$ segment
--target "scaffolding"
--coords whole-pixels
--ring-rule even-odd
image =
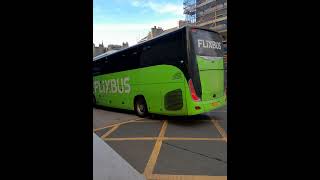
[[[226,21],[227,11],[227,0],[184,0],[183,4],[184,6],[184,13],[186,16],[186,22],[189,24],[212,29],[219,31],[219,30],[226,29],[226,23],[222,22],[218,22],[222,20],[221,19]],[[222,18],[225,17],[224,19]]]
[[[226,41],[227,31],[227,0],[184,0],[183,5],[184,9],[184,13],[186,17],[185,21],[188,24],[194,25],[200,27],[211,29],[216,31],[222,34],[224,38],[224,41]]]
[[[227,0],[184,0],[183,3],[184,13],[186,17],[185,18],[186,23],[192,25],[200,27],[205,28],[211,29],[218,32],[222,35],[225,48],[226,48],[227,42]]]
[[[183,5],[184,9],[184,13],[186,16],[186,23],[191,24],[192,24],[192,25],[196,23],[196,0],[184,0]]]

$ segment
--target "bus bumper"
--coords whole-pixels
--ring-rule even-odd
[[[213,100],[207,101],[203,101],[196,103],[191,107],[189,109],[188,115],[194,115],[209,112],[213,110],[217,109],[226,105],[226,97],[224,94],[224,96],[217,98]]]
[[[202,103],[204,110],[204,112],[209,112],[213,110],[221,107],[226,105],[226,96],[222,96],[222,97],[215,99],[211,101],[207,101],[203,102]]]

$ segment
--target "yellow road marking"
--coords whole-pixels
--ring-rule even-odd
[[[115,126],[106,133],[100,137],[103,139],[105,138],[113,132],[120,126],[118,125]]]
[[[216,141],[224,141],[224,138],[195,138],[189,137],[191,138],[187,137],[164,137],[160,139],[163,140],[188,140],[192,141],[194,140],[198,140],[205,141],[203,140]]]
[[[117,123],[109,125],[103,127],[97,128],[93,130],[94,132],[104,129],[109,128],[114,126],[119,125],[130,123],[143,122],[159,122],[161,121],[151,120],[142,120],[146,118],[137,118],[135,119],[129,120],[125,122]],[[208,119],[209,120],[195,120],[197,121],[204,122],[208,122],[212,120]]]
[[[104,138],[105,141],[123,141],[138,140],[157,140],[157,137],[138,137],[136,138]]]
[[[219,132],[226,142],[227,142],[227,134],[224,130],[220,125],[217,120],[212,120],[212,121],[214,125],[218,130]]]
[[[213,124],[218,130],[222,137],[223,138],[203,138],[181,137],[164,137],[166,129],[168,125],[168,121],[165,119],[158,137],[145,137],[123,138],[107,138],[107,136],[117,129],[120,125],[132,122],[137,122],[138,120],[144,118],[139,118],[132,120],[126,122],[114,124],[112,125],[97,129],[95,130],[100,130],[105,128],[112,127],[113,128],[106,133],[100,137],[107,141],[115,141],[138,140],[157,140],[149,159],[147,164],[143,173],[148,180],[227,180],[227,176],[213,176],[191,175],[175,175],[157,174],[153,174],[153,172],[157,159],[159,155],[163,140],[206,140],[213,141],[211,140],[222,141],[227,141],[227,135],[223,128],[219,125],[218,120],[210,120]],[[158,122],[156,121],[149,121],[142,120],[139,122]],[[207,120],[202,120],[205,121]]]
[[[174,175],[156,174],[151,174],[153,175],[149,176],[148,180],[227,180],[227,176],[210,176],[192,175]]]
[[[155,122],[160,123],[161,121],[147,120],[140,120],[138,121],[134,121],[131,123],[135,123],[146,122]]]
[[[152,175],[157,159],[161,148],[162,142],[161,138],[156,141],[156,143],[151,154],[147,164],[145,168],[144,173],[143,173],[147,179],[150,175]],[[158,137],[160,138],[164,137],[165,132],[168,124],[168,122],[166,119],[163,124],[160,132]]]
[[[145,118],[137,118],[135,119],[129,120],[125,122],[117,123],[110,125],[99,128],[97,128],[93,130],[94,132],[107,128],[112,127],[117,125],[121,125],[124,124],[129,123],[143,119]]]
[[[200,138],[184,137],[130,137],[126,138],[104,138],[104,140],[109,141],[122,141],[139,140],[162,140],[160,141],[167,140],[190,140],[209,141],[225,141],[225,139],[223,138]]]

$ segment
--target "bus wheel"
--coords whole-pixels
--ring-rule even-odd
[[[141,98],[136,99],[134,108],[137,115],[141,117],[143,117],[147,116],[148,112],[147,106],[146,102],[144,98],[140,97]]]

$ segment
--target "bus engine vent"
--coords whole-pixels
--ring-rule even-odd
[[[165,109],[168,110],[174,111],[182,109],[183,105],[183,102],[182,93],[181,89],[176,89],[178,90],[171,91],[166,94],[165,97],[164,101]]]

